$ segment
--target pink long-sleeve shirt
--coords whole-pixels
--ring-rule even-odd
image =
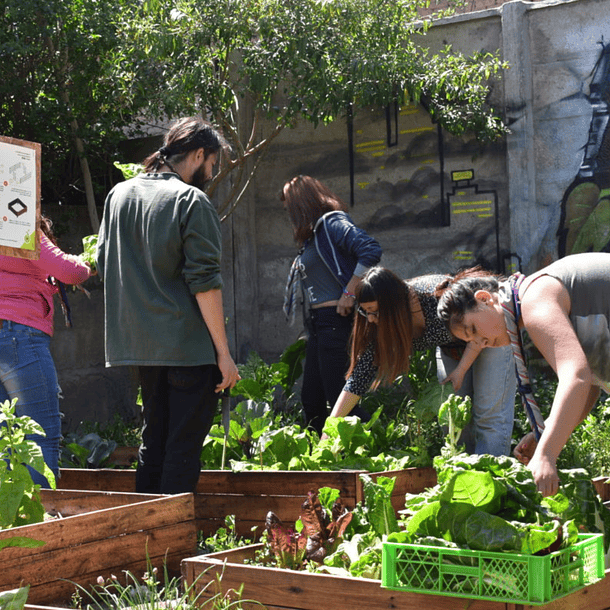
[[[54,311],[53,296],[59,288],[48,281],[49,275],[64,283],[72,285],[81,283],[90,277],[91,269],[77,257],[65,253],[41,233],[40,240],[40,258],[36,260],[24,259],[0,255],[0,319],[7,320],[33,327],[51,336],[53,335],[53,317]]]

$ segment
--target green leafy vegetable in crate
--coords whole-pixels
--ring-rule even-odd
[[[574,544],[579,531],[600,531],[596,526],[597,517],[605,518],[605,531],[610,531],[610,516],[601,503],[586,472],[581,470],[561,471],[564,481],[563,492],[546,499],[537,491],[530,470],[511,457],[481,456],[462,454],[446,459],[440,457],[435,460],[438,476],[438,485],[420,495],[406,495],[406,526],[403,532],[390,536],[389,540],[419,544],[421,538],[441,540],[441,545],[450,542],[461,548],[490,551],[508,551],[531,554],[548,552]]]

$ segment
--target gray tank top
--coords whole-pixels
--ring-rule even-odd
[[[566,287],[571,300],[570,318],[593,373],[597,378],[596,382],[607,390],[610,385],[610,253],[584,253],[567,256],[533,274],[532,278],[548,275],[557,279]]]

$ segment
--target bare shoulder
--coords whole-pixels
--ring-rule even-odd
[[[568,315],[570,311],[570,299],[568,291],[562,282],[556,278],[549,275],[541,275],[539,276],[528,276],[523,282],[519,289],[519,296],[524,315],[528,312],[532,314],[539,312],[543,314],[546,312],[561,310]]]

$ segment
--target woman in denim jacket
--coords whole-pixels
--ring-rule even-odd
[[[320,182],[312,177],[300,175],[287,182],[282,189],[281,200],[290,217],[295,240],[300,248],[290,270],[285,298],[284,310],[289,320],[293,321],[296,303],[301,297],[308,338],[301,397],[306,423],[321,434],[328,412],[328,406],[334,404],[342,389],[349,364],[348,344],[353,320],[356,288],[365,272],[380,261],[382,252],[378,242],[356,226],[345,212],[346,204]],[[366,412],[360,409],[356,414],[368,420]]]

